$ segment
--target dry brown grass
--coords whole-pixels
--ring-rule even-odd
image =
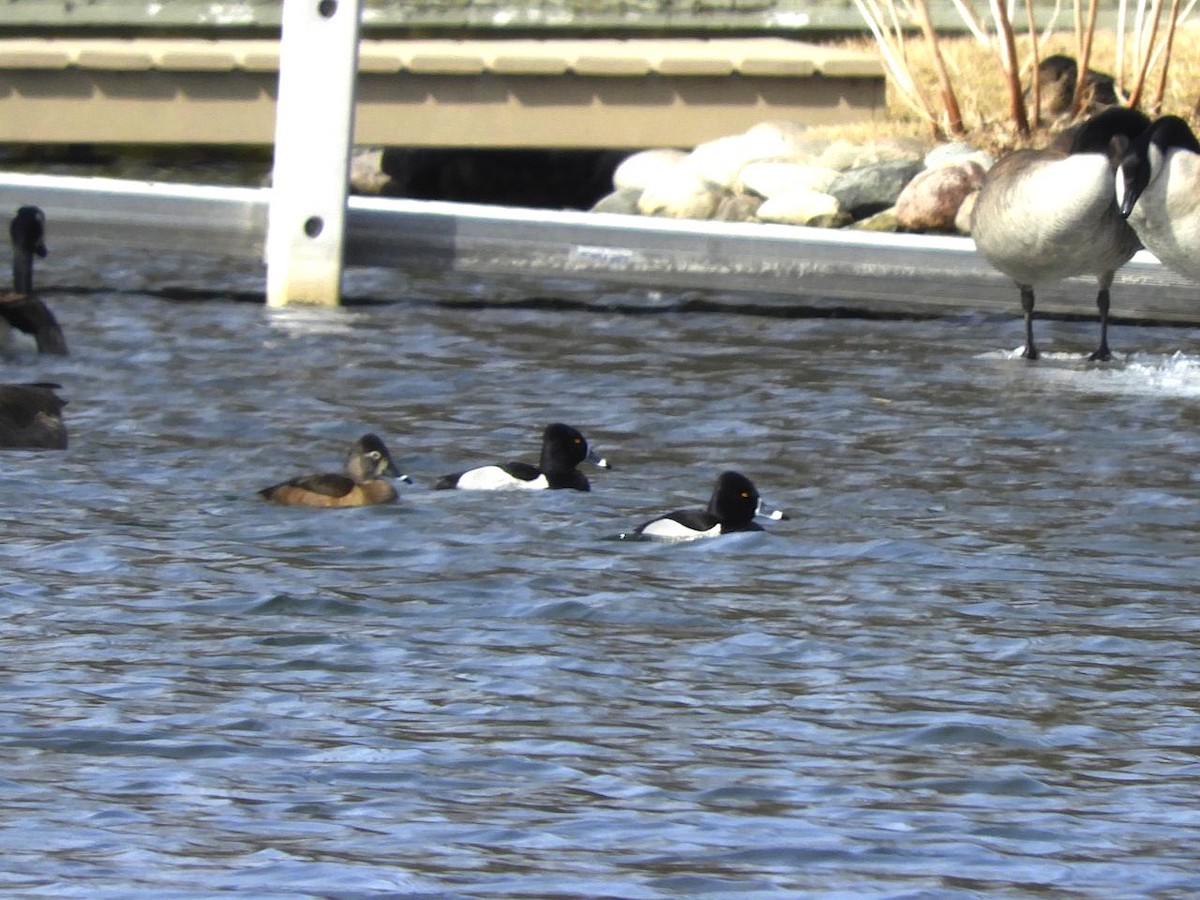
[[[996,154],[1021,146],[1043,146],[1066,122],[1042,123],[1027,142],[1020,139],[1008,113],[1008,89],[997,52],[970,37],[942,38],[939,42],[958,100],[968,135],[967,140]],[[1181,26],[1176,33],[1161,113],[1180,115],[1189,120],[1194,128],[1200,128],[1197,106],[1200,101],[1200,22]],[[935,139],[930,127],[906,104],[889,81],[888,90],[888,116],[885,122],[838,128],[838,137],[865,140],[883,135],[901,138],[915,138],[932,143]],[[940,90],[928,43],[917,35],[907,41],[909,68],[932,108],[939,109]],[[1115,75],[1116,33],[1096,31],[1089,68]],[[1040,59],[1056,53],[1076,56],[1074,33],[1060,33],[1038,42]],[[1029,84],[1030,43],[1027,36],[1017,35],[1017,47],[1024,74],[1022,85]],[[1148,112],[1147,103],[1155,94],[1162,65],[1151,68],[1141,109]],[[841,42],[839,46],[873,54],[878,51],[875,42],[868,37]],[[1131,88],[1134,74],[1127,71],[1121,82]],[[1128,70],[1130,54],[1128,42],[1125,50]]]

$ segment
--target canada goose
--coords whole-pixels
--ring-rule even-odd
[[[60,386],[52,383],[0,385],[0,449],[66,449],[68,445],[68,436],[60,414],[66,402],[54,392]]]
[[[602,468],[609,468],[607,461],[601,458],[589,445],[586,439],[576,428],[556,422],[546,427],[543,434],[539,465],[517,461],[481,466],[441,477],[434,485],[435,489],[483,490],[525,490],[570,489],[589,492],[590,484],[585,475],[576,468],[579,463],[588,461]]]
[[[1116,271],[1140,248],[1137,236],[1122,218],[1115,199],[1114,172],[1129,142],[1149,127],[1149,119],[1139,112],[1115,106],[1095,115],[1072,132],[1068,149],[1014,150],[996,163],[986,176],[972,214],[972,235],[978,248],[991,264],[1018,283],[1025,322],[1026,341],[1022,356],[1031,360],[1039,357],[1033,335],[1034,287],[1073,276],[1094,275],[1100,284],[1096,302],[1100,316],[1100,341],[1090,360],[1111,359],[1107,336],[1111,284]]]
[[[13,251],[13,292],[0,292],[0,316],[12,326],[35,337],[38,353],[67,355],[68,351],[64,335],[53,313],[36,295],[33,288],[33,257],[46,258],[47,252],[44,237],[45,216],[40,208],[33,206],[24,206],[19,208],[10,225],[10,234]]]
[[[314,507],[356,507],[391,502],[397,498],[396,488],[385,478],[392,477],[408,482],[409,478],[397,470],[383,441],[375,434],[365,434],[351,446],[345,464],[345,474],[325,473],[301,476],[258,491],[262,497],[283,505]]]
[[[1131,145],[1121,165],[1116,181],[1116,192],[1120,210],[1148,250],[1174,271],[1200,281],[1200,143],[1184,120],[1175,116],[1166,116],[1159,119]]]

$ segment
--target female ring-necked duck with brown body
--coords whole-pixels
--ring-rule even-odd
[[[1039,355],[1033,336],[1034,287],[1074,276],[1094,275],[1100,283],[1096,301],[1100,317],[1100,341],[1090,360],[1111,359],[1107,338],[1111,286],[1115,273],[1141,247],[1136,234],[1125,222],[1116,203],[1114,174],[1127,146],[1149,126],[1149,119],[1137,111],[1116,107],[1102,111],[1063,136],[1066,149],[1017,150],[1000,159],[986,176],[972,213],[972,238],[990,263],[1018,284],[1024,314],[1026,341],[1022,356],[1035,360]]]
[[[60,385],[49,383],[0,385],[0,449],[66,449],[68,445],[68,435],[61,417],[61,412],[66,402],[54,392]]]
[[[788,518],[782,511],[763,512],[761,498],[757,489],[749,478],[737,471],[725,471],[718,478],[706,509],[679,510],[656,518],[643,524],[630,533],[622,534],[621,538],[647,538],[674,541],[711,537],[737,532],[764,530],[752,520],[760,514],[775,520]]]
[[[1163,116],[1131,145],[1117,176],[1116,187],[1120,209],[1147,249],[1169,268],[1189,278],[1200,280],[1200,142],[1184,120],[1176,116]]]
[[[366,434],[355,442],[350,449],[345,464],[345,474],[325,473],[302,476],[258,491],[261,496],[283,505],[317,507],[356,507],[386,503],[396,500],[397,492],[388,478],[411,481],[397,470],[383,441],[375,434]]]
[[[437,489],[487,490],[525,490],[568,489],[590,491],[590,482],[576,467],[582,462],[588,461],[602,468],[610,468],[608,462],[591,449],[585,437],[575,428],[559,423],[550,425],[544,430],[539,465],[535,466],[526,462],[515,461],[479,467],[441,477],[433,486]]]
[[[33,291],[33,257],[45,258],[47,254],[44,238],[45,216],[37,206],[22,206],[10,222],[10,235],[13,252],[13,292],[0,292],[0,316],[12,326],[34,337],[39,353],[48,354],[67,355],[68,351],[64,335],[53,313]]]

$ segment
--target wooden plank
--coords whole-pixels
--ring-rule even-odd
[[[146,45],[131,41],[93,41],[81,46],[73,56],[73,64],[81,68],[101,69],[107,71],[129,71],[134,72],[147,70],[155,66],[155,58]]]
[[[775,38],[714,40],[670,40],[364,41],[359,52],[355,141],[359,144],[455,147],[635,148],[691,145],[747,129],[764,120],[789,119],[815,125],[869,120],[886,112],[884,80],[878,61],[868,54],[848,54]],[[274,131],[278,45],[274,41],[170,39],[140,40],[0,40],[0,143],[145,143],[270,144]]]
[[[648,73],[705,76],[737,73],[790,78],[802,71],[841,77],[881,78],[885,72],[876,55],[777,38],[694,39],[440,40],[362,40],[358,59],[374,70],[475,75],[490,73],[541,75],[557,72],[642,75]],[[140,38],[139,39],[81,38],[0,38],[0,70],[58,67],[119,71],[163,69],[205,72],[244,69],[248,71],[277,71],[279,56],[277,41],[258,39]]]

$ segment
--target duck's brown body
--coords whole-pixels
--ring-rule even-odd
[[[383,441],[374,434],[366,434],[353,444],[346,459],[345,474],[325,473],[301,476],[263,489],[258,492],[264,498],[283,505],[322,508],[342,508],[375,505],[392,502],[397,498],[397,492],[388,477],[407,479],[398,472]]]
[[[284,505],[318,507],[354,507],[380,504],[394,501],[397,497],[397,492],[391,483],[382,479],[373,479],[359,483],[346,476],[329,473],[301,477],[264,489],[258,493],[266,498]]]

